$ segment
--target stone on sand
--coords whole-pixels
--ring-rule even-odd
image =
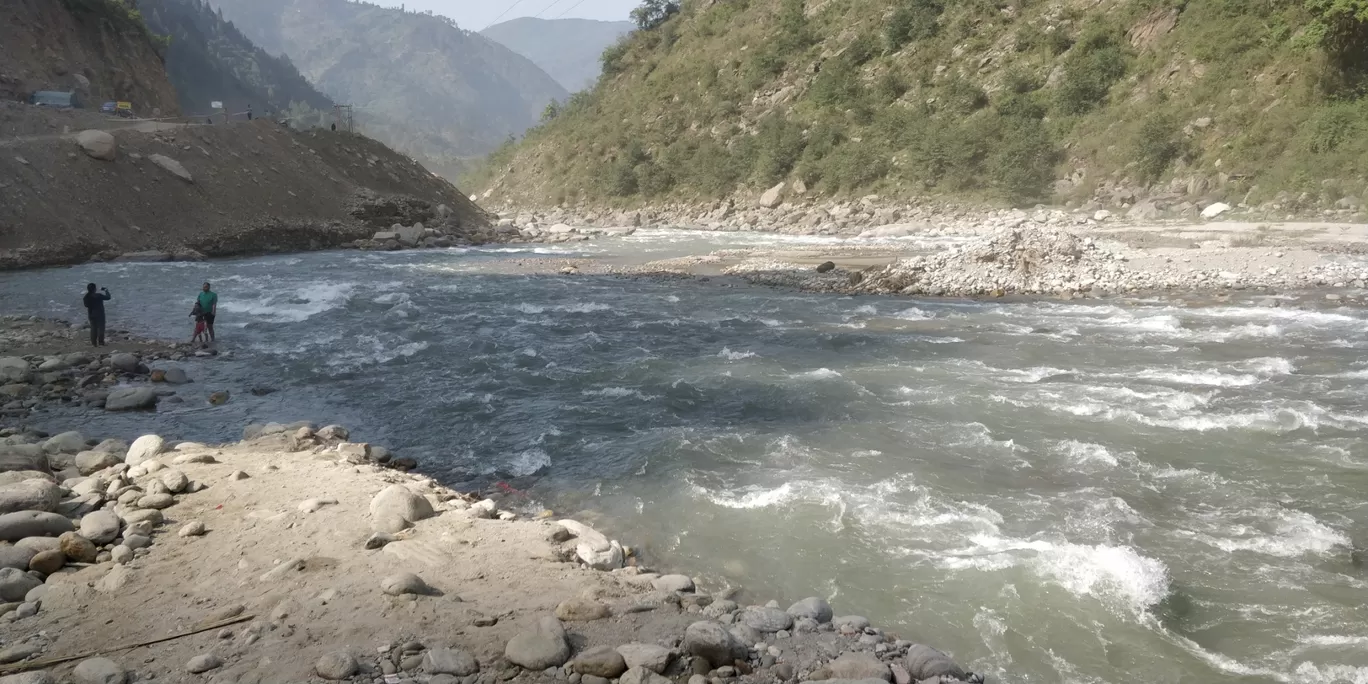
[[[393,596],[408,594],[427,594],[431,592],[430,587],[418,576],[412,573],[398,573],[387,577],[382,580],[380,586],[384,593]]]
[[[85,660],[76,666],[72,673],[73,677],[78,684],[125,684],[127,677],[125,670],[113,661],[106,658],[95,657]]]
[[[692,624],[686,629],[682,649],[688,654],[702,658],[715,667],[719,667],[731,664],[735,659],[745,659],[748,649],[719,623],[708,621],[700,621]]]
[[[74,562],[93,563],[98,555],[98,547],[90,540],[73,531],[64,533],[59,538],[61,549],[68,559]]]
[[[97,545],[107,544],[115,539],[120,532],[121,522],[117,515],[113,511],[105,510],[100,510],[86,514],[81,520],[79,531],[81,535]]]
[[[665,678],[651,671],[641,667],[635,667],[627,670],[619,679],[619,684],[672,684],[671,680]]]
[[[165,450],[165,440],[160,436],[153,434],[141,436],[132,443],[125,458],[125,462],[130,466],[136,466],[149,459],[153,458]]]
[[[590,621],[608,618],[612,614],[607,605],[597,601],[586,598],[572,598],[560,603],[555,610],[556,617],[564,621]]]
[[[582,675],[589,675],[611,679],[615,679],[621,676],[628,668],[624,659],[618,651],[608,646],[598,646],[586,650],[577,655],[570,663],[571,670]]]
[[[630,643],[617,647],[617,652],[621,655],[629,668],[641,667],[661,675],[668,666],[674,655],[670,649],[658,645],[639,643]]]
[[[668,574],[656,578],[652,581],[652,585],[657,591],[676,592],[693,592],[695,589],[695,585],[692,579],[686,575],[680,574]]]
[[[13,513],[24,511],[40,511],[49,512],[54,511],[61,502],[61,489],[54,482],[44,479],[31,479],[0,486],[0,514]]]
[[[374,497],[370,505],[375,531],[394,533],[411,526],[414,522],[431,517],[435,512],[430,502],[424,497],[399,484],[395,484],[383,490]]]
[[[75,529],[71,520],[57,513],[34,511],[22,511],[0,515],[0,540],[13,542],[28,537],[56,536]]]
[[[358,671],[359,667],[355,658],[345,651],[334,651],[326,654],[319,658],[315,665],[315,673],[321,678],[332,681],[344,680],[350,678]]]
[[[206,529],[204,523],[200,521],[191,521],[182,527],[178,532],[178,536],[183,537],[201,536],[206,533]]]
[[[163,472],[160,479],[162,483],[171,494],[178,494],[186,490],[189,484],[189,479],[182,471],[175,469],[171,469]]]
[[[124,462],[120,455],[101,451],[91,451],[79,452],[75,458],[75,464],[79,472],[83,475],[88,475],[114,466]]]
[[[904,659],[903,664],[913,681],[920,681],[937,677],[944,677],[962,681],[966,675],[963,669],[946,654],[932,647],[920,644],[914,644],[909,649]]]
[[[30,563],[37,551],[30,548],[8,545],[10,546],[0,546],[0,567],[8,567],[22,570],[30,568]]]
[[[528,670],[539,671],[562,665],[570,658],[570,648],[567,642],[564,627],[558,619],[548,616],[540,619],[532,629],[516,635],[506,645],[505,656],[509,661]]]
[[[790,629],[793,625],[793,617],[780,609],[766,606],[767,607],[748,607],[738,615],[738,621],[751,627],[763,633],[771,633]]]
[[[50,575],[61,570],[67,561],[67,557],[65,553],[59,550],[49,550],[39,552],[33,555],[27,569],[47,575]]]
[[[873,679],[880,679],[886,681],[892,681],[891,673],[887,665],[879,661],[878,657],[871,653],[858,653],[853,652],[844,654],[827,664],[826,668],[833,679],[850,679],[854,680]]]
[[[200,674],[217,668],[222,666],[223,662],[219,657],[213,654],[203,654],[190,659],[185,666],[187,671],[194,674]]]
[[[43,584],[40,580],[19,569],[11,568],[0,568],[0,601],[9,602],[18,602],[23,601],[30,590]]]
[[[831,622],[833,616],[833,612],[828,602],[820,597],[809,597],[793,604],[788,610],[788,614],[795,618],[809,618],[821,623]]]
[[[423,658],[423,669],[430,674],[444,674],[462,677],[476,674],[480,668],[478,663],[472,655],[460,649],[444,648],[432,648],[425,652]]]

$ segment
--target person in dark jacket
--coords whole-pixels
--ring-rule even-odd
[[[97,286],[93,282],[87,285],[87,291],[83,300],[84,305],[87,309],[90,331],[91,346],[105,346],[105,320],[104,303],[112,298],[107,288],[100,288],[100,292],[96,292]]]

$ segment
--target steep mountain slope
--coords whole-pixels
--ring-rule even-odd
[[[131,101],[139,114],[178,114],[177,98],[161,62],[164,42],[147,30],[137,12],[122,0],[6,0],[0,3],[0,99],[26,99],[34,90],[76,90],[82,94],[88,106],[97,107],[105,100]]]
[[[1143,196],[1177,201],[1273,201],[1289,208],[1362,202],[1368,170],[1368,49],[1368,1],[1357,0],[687,0],[678,8],[667,0],[649,0],[638,15],[647,28],[604,54],[606,76],[592,92],[576,97],[551,121],[498,153],[466,184],[496,200],[621,204],[750,196],[786,180],[793,195],[939,197],[996,202],[1072,201],[1122,205]]]
[[[149,28],[157,34],[170,36],[170,46],[167,51],[166,68],[179,97],[182,110],[188,115],[210,113],[211,102],[222,101],[230,112],[242,112],[250,103],[256,111],[288,112],[299,127],[314,125],[331,119],[333,103],[310,84],[287,59],[275,57],[253,44],[203,0],[140,0],[140,9]]]
[[[444,18],[344,0],[212,0],[225,16],[260,47],[274,54],[285,54],[317,88],[339,103],[352,104],[364,132],[425,162],[430,169],[450,176],[462,170],[467,160],[489,152],[510,136],[517,135],[536,122],[549,102],[566,97],[566,91],[527,59],[475,33],[464,31]]]
[[[593,86],[601,72],[600,58],[603,52],[636,27],[630,22],[612,22],[581,19],[558,19],[550,20],[526,17],[515,19],[485,28],[480,33],[529,59],[554,78],[568,91],[576,92]]]

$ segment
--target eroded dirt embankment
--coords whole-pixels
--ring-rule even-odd
[[[0,269],[66,264],[148,250],[188,256],[220,256],[324,248],[367,237],[396,223],[422,222],[452,235],[477,237],[490,226],[489,217],[450,183],[435,176],[414,161],[360,135],[326,131],[297,133],[275,123],[261,122],[111,130],[114,151],[82,145],[75,131],[0,140]]]

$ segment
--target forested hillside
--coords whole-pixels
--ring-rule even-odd
[[[166,59],[166,69],[179,96],[182,111],[189,115],[208,115],[212,101],[222,101],[230,112],[243,112],[249,103],[258,114],[268,112],[290,117],[299,128],[331,122],[333,103],[310,84],[287,59],[276,57],[256,46],[204,0],[140,0],[140,9],[151,31],[170,38]]]
[[[603,54],[604,78],[519,143],[500,150],[468,184],[469,189],[492,188],[494,200],[632,204],[754,195],[780,182],[811,195],[937,196],[989,202],[1088,201],[1131,203],[1141,196],[1204,198],[1327,205],[1362,202],[1368,170],[1368,0],[685,0],[650,0],[634,14],[641,29]]]
[[[422,161],[433,171],[453,176],[470,162],[536,123],[549,102],[567,97],[567,92],[529,60],[480,35],[459,28],[447,18],[345,0],[211,0],[255,44],[274,54],[285,54],[314,86],[337,102],[353,105],[363,132]]]

